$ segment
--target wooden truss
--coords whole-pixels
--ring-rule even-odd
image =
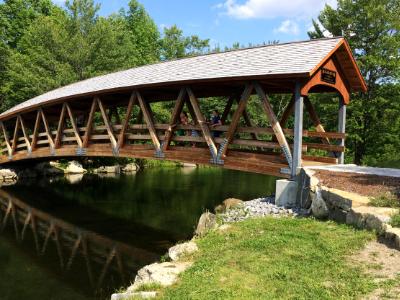
[[[295,98],[293,97],[279,121],[276,116],[268,96],[259,82],[255,81],[246,83],[240,95],[236,92],[227,98],[226,105],[221,117],[222,125],[211,127],[200,108],[199,100],[191,86],[182,86],[177,95],[169,124],[157,124],[149,102],[139,90],[133,90],[128,98],[118,106],[126,111],[123,116],[114,104],[97,96],[92,99],[90,107],[87,111],[74,111],[72,104],[68,101],[58,104],[59,112],[57,123],[49,125],[47,107],[37,109],[33,130],[27,128],[25,115],[22,113],[13,119],[0,122],[0,133],[3,143],[2,152],[4,156],[0,156],[0,163],[4,161],[24,159],[28,156],[32,158],[55,155],[76,155],[99,156],[109,155],[118,156],[166,159],[197,163],[215,164],[230,168],[270,174],[279,176],[287,174],[282,169],[292,169],[292,146],[286,137],[295,135],[293,130],[284,128],[294,109]],[[326,132],[308,97],[304,97],[304,103],[314,125],[316,131],[303,131],[303,137],[319,137],[322,143],[303,143],[302,152],[312,149],[318,149],[333,153],[344,152],[343,140],[346,134]],[[259,127],[254,125],[246,109],[251,96],[257,96],[270,127]],[[302,159],[324,163],[337,163],[336,157],[317,157],[304,154]],[[181,124],[178,117],[186,106],[192,120],[191,124]],[[84,116],[85,126],[78,125],[77,118]],[[336,138],[342,141],[339,145],[331,142]],[[175,134],[177,130],[186,132],[183,136]],[[251,160],[247,159],[248,153],[253,153]],[[54,119],[54,108],[52,108],[52,123]],[[233,106],[236,102],[237,108],[233,111]],[[134,116],[134,111],[139,111],[138,115]],[[207,155],[202,149],[208,149]],[[99,120],[105,125],[98,125]],[[111,123],[113,118],[117,124]],[[153,153],[148,152],[152,149]]]

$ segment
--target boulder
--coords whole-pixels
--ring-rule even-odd
[[[130,163],[126,165],[122,168],[122,172],[126,173],[130,173],[135,172],[139,170],[139,166],[135,163]]]
[[[320,189],[317,189],[315,193],[311,192],[310,192],[312,200],[311,206],[311,210],[314,216],[317,218],[323,219],[328,217],[329,213],[329,211],[325,201],[323,197],[322,196]]]
[[[119,165],[116,165],[112,166],[102,166],[94,170],[94,173],[98,173],[115,174],[119,174],[121,170],[120,166]]]
[[[135,278],[135,282],[132,286],[128,288],[128,292],[133,292],[139,289],[143,285],[157,284],[163,286],[169,286],[176,283],[179,274],[183,272],[193,264],[189,262],[164,262],[162,263],[154,263],[146,266],[139,270]]]
[[[17,174],[12,170],[8,169],[0,169],[0,181],[7,182],[12,181],[16,181],[18,178]]]
[[[70,161],[64,171],[65,174],[83,174],[87,172],[87,170],[83,168],[81,164],[79,162],[75,161]]]
[[[195,233],[198,236],[204,236],[208,231],[213,229],[216,228],[217,224],[216,219],[216,215],[213,214],[209,212],[206,212],[202,214],[199,220]]]
[[[191,241],[176,245],[172,247],[168,250],[168,254],[169,258],[173,261],[177,261],[178,260],[182,257],[186,255],[191,254],[197,251],[198,251],[198,247],[196,243],[192,241]]]
[[[233,198],[229,198],[225,200],[224,200],[222,204],[215,207],[215,212],[218,213],[223,213],[230,209],[231,209],[243,206],[243,201],[239,199]]]

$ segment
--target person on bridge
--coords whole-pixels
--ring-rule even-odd
[[[218,126],[221,126],[222,124],[221,118],[219,113],[218,110],[213,110],[212,112],[211,123],[211,127],[214,128]],[[213,137],[218,137],[220,136],[220,132],[218,131],[213,130],[212,133]]]

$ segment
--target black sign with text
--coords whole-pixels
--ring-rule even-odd
[[[321,70],[321,80],[328,83],[333,84],[337,83],[336,82],[336,72],[323,68]]]

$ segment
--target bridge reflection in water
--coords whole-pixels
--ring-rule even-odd
[[[139,267],[159,259],[159,254],[151,251],[116,241],[92,231],[86,230],[53,216],[48,213],[27,204],[10,193],[0,189],[0,221],[1,231],[9,230],[13,231],[18,242],[31,241],[36,249],[37,255],[42,256],[52,250],[51,243],[55,247],[59,266],[64,273],[73,272],[75,266],[79,269],[86,269],[88,283],[93,290],[100,290],[106,279],[113,282],[114,287],[124,284],[128,284]]]

